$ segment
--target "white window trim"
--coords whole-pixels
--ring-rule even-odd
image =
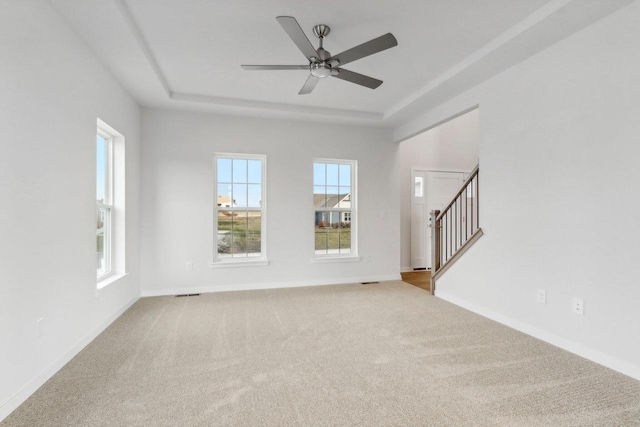
[[[112,262],[114,253],[113,248],[113,164],[113,136],[106,132],[99,126],[97,130],[97,135],[101,136],[105,141],[105,173],[106,177],[105,188],[105,198],[103,203],[96,202],[96,211],[104,211],[105,218],[104,223],[104,243],[105,271],[101,274],[97,273],[97,278],[98,282],[103,281],[113,274]]]
[[[97,204],[96,208],[108,208],[110,219],[109,224],[108,245],[105,249],[105,254],[108,254],[108,267],[105,273],[97,276],[97,291],[103,289],[127,275],[126,266],[125,209],[125,137],[98,117],[97,122],[97,133],[108,141],[109,150],[107,158],[108,166],[107,188],[108,196],[105,194],[105,204]],[[105,238],[107,241],[107,234],[105,229]]]
[[[262,154],[226,153],[214,153],[213,166],[214,197],[213,200],[214,211],[213,224],[213,243],[212,260],[209,264],[210,268],[242,267],[259,266],[264,266],[269,265],[267,254],[267,183],[266,179],[267,161],[267,156]],[[261,212],[261,253],[259,257],[257,256],[230,258],[222,258],[218,257],[217,245],[218,231],[218,207],[217,203],[218,197],[217,160],[222,158],[253,160],[259,160],[262,162],[261,175],[261,204],[260,208],[241,208],[244,210]]]
[[[362,260],[358,253],[358,215],[357,202],[358,198],[357,177],[357,160],[314,158],[312,162],[312,171],[314,163],[319,163],[342,164],[351,166],[351,178],[350,182],[351,194],[350,209],[321,209],[322,211],[331,212],[343,212],[347,210],[351,211],[351,223],[350,227],[351,231],[351,248],[350,253],[336,254],[319,254],[315,253],[315,249],[312,250],[312,263],[349,262],[357,262]],[[314,242],[315,242],[315,218],[312,226]],[[313,206],[313,217],[315,217],[315,213],[317,209]],[[312,188],[312,194],[314,194],[313,187]]]
[[[100,296],[99,291],[104,288],[113,283],[128,275],[128,273],[111,273],[111,274],[106,277],[105,277],[99,281],[96,290],[96,296]]]
[[[258,257],[249,257],[247,258],[238,258],[224,259],[210,262],[209,267],[211,268],[248,267],[269,266],[269,260],[258,260]]]
[[[311,260],[312,263],[322,264],[323,263],[340,263],[355,262],[359,262],[363,261],[363,257],[355,255],[348,254],[336,255],[328,255],[316,254]]]

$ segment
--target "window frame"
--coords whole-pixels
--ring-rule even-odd
[[[107,247],[105,247],[105,267],[109,266],[100,274],[96,273],[96,296],[100,295],[103,289],[119,280],[127,275],[126,266],[126,145],[125,136],[99,118],[96,118],[96,136],[100,136],[105,139],[108,150],[106,161],[108,162],[104,203],[96,203],[96,213],[103,207],[109,217],[106,221],[109,230],[105,229]],[[97,151],[94,151],[94,162],[97,157]],[[97,181],[97,169],[95,175]]]
[[[312,225],[313,237],[312,262],[352,261],[357,261],[360,259],[358,253],[358,226],[357,191],[357,160],[338,159],[318,158],[314,158],[312,162],[312,174],[316,164],[324,164],[349,165],[351,169],[350,186],[350,208],[317,208],[313,202],[313,221]],[[346,212],[350,212],[350,253],[316,253],[315,244],[316,233],[315,226],[315,216],[317,211],[328,212],[339,212],[341,221],[343,216]],[[312,181],[312,197],[315,193],[315,182],[313,176]],[[325,187],[326,185],[326,176],[325,178]]]
[[[96,216],[101,212],[104,212],[103,229],[104,261],[104,270],[101,274],[97,269],[97,280],[102,281],[113,274],[114,243],[114,228],[113,224],[114,220],[114,194],[113,175],[114,162],[113,153],[114,137],[99,126],[96,132],[96,136],[102,137],[105,141],[105,196],[102,203],[99,203],[96,196]],[[96,147],[96,160],[97,158],[97,145]],[[96,172],[96,181],[97,179],[97,170]]]
[[[214,186],[213,193],[213,243],[212,260],[209,267],[260,266],[268,265],[267,248],[267,156],[263,154],[232,153],[216,152],[213,157],[213,182]],[[233,204],[229,207],[218,206],[218,189],[219,185],[218,178],[218,159],[227,159],[252,160],[261,162],[261,200],[260,207],[234,207]],[[218,250],[218,217],[220,211],[234,211],[240,210],[248,212],[261,212],[260,240],[260,256],[230,257],[220,257]],[[248,184],[247,180],[244,184]]]

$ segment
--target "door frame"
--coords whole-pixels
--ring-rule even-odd
[[[414,190],[416,172],[424,172],[426,177],[430,173],[463,173],[463,181],[468,177],[472,170],[468,170],[455,168],[448,169],[413,166],[411,168],[410,185],[409,209],[410,217],[410,224],[413,224],[413,212]],[[425,257],[427,252],[426,247],[431,244],[429,237],[428,226],[430,218],[430,212],[425,212],[424,222],[421,227],[423,229],[425,246]],[[413,244],[412,239],[415,237],[413,232],[410,228],[410,240],[409,245],[410,251],[409,258],[411,272],[416,270],[413,265],[413,255],[411,252],[411,248],[413,248]],[[425,178],[424,187],[425,206],[428,205],[427,181]],[[432,269],[429,265],[431,260],[426,258],[425,262],[426,270]]]

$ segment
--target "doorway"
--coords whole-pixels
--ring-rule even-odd
[[[417,268],[429,268],[431,247],[428,233],[429,209],[442,208],[446,204],[459,188],[458,183],[450,185],[457,187],[452,193],[447,184],[450,173],[466,174],[472,171],[478,163],[479,154],[480,124],[479,107],[454,116],[400,142],[399,154],[400,158],[401,188],[400,187],[401,219],[400,229],[401,235],[400,260],[401,272],[410,272]],[[416,190],[421,191],[423,199],[414,200]],[[431,193],[435,193],[432,200],[428,200]],[[420,232],[412,233],[412,227]],[[459,175],[453,179],[459,182]],[[416,177],[423,179],[416,183]],[[412,218],[412,214],[416,215],[417,219]],[[442,197],[449,200],[443,201]]]
[[[411,209],[411,268],[414,270],[431,269],[431,241],[430,212],[434,210],[442,210],[452,199],[462,186],[467,174],[461,171],[437,171],[412,168]]]

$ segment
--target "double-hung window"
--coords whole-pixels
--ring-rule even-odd
[[[356,186],[356,161],[316,159],[313,165],[314,197],[315,237],[315,257],[350,257],[357,256],[357,243]]]
[[[97,118],[96,147],[96,215],[97,219],[96,236],[96,251],[97,289],[103,288],[126,274],[125,256],[126,246],[125,230],[126,226],[125,203],[125,138],[113,128],[101,120]]]
[[[266,156],[261,155],[229,154],[217,153],[214,160],[215,176],[214,235],[215,234],[214,266],[235,263],[244,264],[251,263],[262,264],[266,262],[266,181]]]
[[[107,133],[98,130],[96,141],[96,165],[97,169],[96,184],[96,203],[97,225],[96,233],[97,247],[97,276],[99,279],[108,275],[112,272],[113,240],[113,182],[112,178],[113,174],[113,138]]]

